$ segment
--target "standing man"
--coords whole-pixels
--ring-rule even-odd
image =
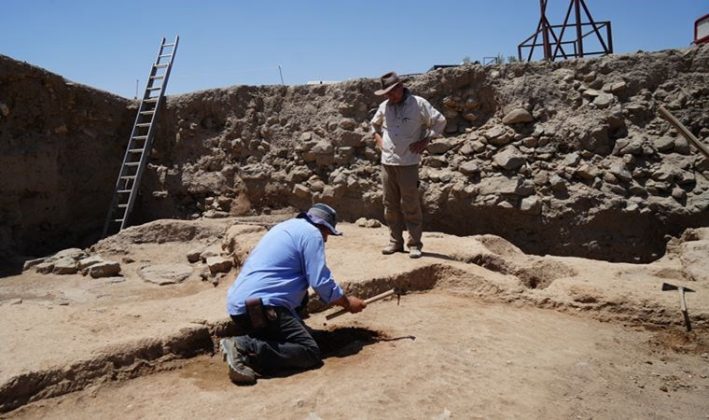
[[[243,335],[222,339],[220,343],[224,358],[228,362],[230,380],[237,384],[253,384],[263,373],[274,373],[285,370],[314,368],[322,363],[320,350],[312,335],[298,314],[300,307],[307,303],[307,290],[311,286],[323,301],[341,306],[353,313],[361,312],[367,304],[359,298],[347,296],[333,278],[325,262],[324,245],[330,235],[342,235],[336,229],[336,211],[328,205],[317,203],[306,212],[275,226],[267,232],[250,254],[227,295],[227,311],[239,329],[247,333]]]
[[[381,103],[371,122],[372,130],[377,146],[381,151],[384,215],[390,231],[389,245],[381,251],[385,255],[404,251],[403,229],[405,225],[409,233],[409,239],[407,243],[410,258],[417,258],[421,257],[422,214],[418,191],[418,168],[421,153],[425,150],[431,139],[441,135],[446,125],[446,118],[425,99],[411,94],[394,71],[381,76],[381,89],[374,92],[379,96],[386,96],[387,100]]]

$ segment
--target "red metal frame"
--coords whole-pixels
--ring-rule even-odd
[[[695,21],[694,34],[694,40],[695,44],[699,44],[709,42],[709,34],[705,36],[700,39],[696,38],[698,37],[698,27],[700,22],[704,20],[709,19],[709,14],[706,14]]]

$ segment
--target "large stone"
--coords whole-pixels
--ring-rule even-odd
[[[567,185],[565,180],[557,174],[552,174],[549,179],[550,187],[551,185],[552,190],[558,193],[566,193],[567,191]]]
[[[608,134],[608,128],[605,126],[592,126],[588,132],[583,134],[581,141],[582,146],[587,150],[599,154],[606,154],[611,152],[610,141]]]
[[[300,184],[295,184],[293,187],[292,192],[296,197],[301,198],[308,198],[310,195],[310,190],[307,186]]]
[[[680,259],[684,270],[688,277],[697,282],[709,282],[709,257],[709,240],[696,241],[682,243]]]
[[[338,145],[342,147],[358,147],[362,146],[364,141],[364,137],[361,133],[354,131],[339,131],[336,133],[336,137]]]
[[[575,153],[570,153],[565,156],[564,157],[560,164],[563,167],[575,167],[579,162],[581,158],[580,158],[579,154],[574,152]]]
[[[674,141],[674,151],[677,153],[684,155],[688,155],[691,153],[691,149],[688,140],[687,140],[683,137],[677,137]]]
[[[202,249],[193,249],[186,254],[186,257],[189,263],[195,263],[199,261],[200,261]]]
[[[449,150],[455,145],[447,139],[436,139],[427,146],[427,150],[432,154],[436,155],[437,154],[443,154]]]
[[[459,167],[459,171],[465,175],[472,175],[476,174],[480,172],[480,169],[477,163],[473,161],[469,161],[462,163]]]
[[[23,264],[23,271],[27,270],[39,264],[43,263],[46,259],[44,258],[38,258],[34,259],[26,260]]]
[[[517,108],[506,114],[502,120],[504,124],[509,125],[521,123],[527,123],[535,121],[533,117],[525,108]]]
[[[351,131],[355,129],[357,125],[357,123],[354,119],[350,118],[344,118],[340,120],[339,125],[342,128],[346,130]]]
[[[619,95],[625,92],[627,85],[628,84],[624,81],[618,81],[620,82],[615,82],[610,84],[608,90],[612,93],[616,95]]]
[[[100,263],[105,262],[105,260],[99,256],[97,255],[93,255],[79,260],[78,265],[80,270],[83,270],[89,267]]]
[[[76,274],[79,270],[78,264],[76,260],[70,257],[64,257],[59,259],[54,262],[54,266],[52,272],[55,274]]]
[[[34,266],[37,273],[46,274],[51,273],[54,267],[54,262],[52,261],[45,261]]]
[[[610,173],[614,175],[615,177],[624,181],[628,182],[632,179],[632,175],[623,162],[614,162],[609,169]]]
[[[577,168],[574,173],[577,177],[586,180],[592,180],[599,175],[599,171],[594,167],[587,164],[583,164]]]
[[[608,94],[602,93],[601,92],[593,101],[593,103],[599,108],[603,109],[608,107],[612,104],[613,100],[613,96]]]
[[[516,178],[510,178],[502,176],[492,176],[490,177],[483,177],[479,185],[479,195],[486,195],[513,194],[517,191],[518,179]]]
[[[427,165],[436,168],[440,168],[445,167],[448,163],[448,161],[444,156],[438,155],[434,156],[429,156],[425,161]]]
[[[70,259],[78,260],[86,257],[87,253],[81,249],[77,248],[70,248],[59,251],[54,256],[53,254],[52,259],[57,260],[64,258],[72,258]]]
[[[484,134],[490,144],[497,146],[503,146],[507,144],[511,141],[513,137],[511,133],[503,126],[498,125],[491,128],[487,130]]]
[[[119,274],[121,270],[120,264],[118,262],[108,261],[104,261],[97,264],[92,265],[87,269],[89,275],[93,278],[111,277],[115,276]]]
[[[138,271],[139,276],[146,282],[162,285],[175,284],[182,282],[192,274],[193,270],[191,266],[184,264],[157,264],[142,267]]]
[[[521,200],[520,205],[520,210],[530,213],[535,214],[540,214],[542,209],[542,204],[540,198],[537,196],[529,196],[531,197],[526,197]]]
[[[613,153],[620,156],[628,154],[639,155],[643,153],[643,140],[638,138],[626,138],[626,139],[617,140]]]
[[[506,170],[515,170],[524,164],[526,159],[525,155],[520,152],[516,147],[511,146],[504,149],[498,153],[493,157],[495,164],[501,167]]]
[[[219,172],[207,172],[200,170],[193,173],[186,171],[182,173],[182,182],[190,194],[201,195],[212,195],[216,192],[222,191],[225,188],[226,180],[223,174]]]
[[[668,136],[664,136],[654,140],[654,146],[659,152],[666,153],[673,151],[674,147],[674,138]]]
[[[216,256],[207,258],[206,263],[208,267],[211,274],[215,275],[218,273],[227,272],[231,269],[233,265],[233,261],[231,259],[220,256]]]

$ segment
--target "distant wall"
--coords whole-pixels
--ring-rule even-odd
[[[430,145],[420,172],[425,228],[463,235],[491,233],[506,237],[527,252],[582,256],[619,261],[649,261],[663,254],[667,235],[676,235],[687,227],[709,225],[709,161],[656,114],[657,105],[664,104],[701,138],[709,135],[709,47],[551,63],[520,63],[501,66],[468,65],[425,73],[407,83],[413,92],[430,100],[447,118],[446,137]],[[337,84],[313,86],[234,86],[170,98],[145,182],[140,214],[143,221],[164,217],[215,217],[254,213],[290,205],[302,209],[319,200],[334,205],[345,220],[369,217],[383,219],[378,157],[366,124],[382,98],[374,95],[378,81],[361,79]]]
[[[111,198],[111,192],[122,157],[123,144],[127,140],[133,116],[127,100],[84,86],[75,84],[42,69],[0,55],[0,258],[5,261],[11,254],[40,255],[70,245],[87,244],[97,237],[97,229],[102,223]]]
[[[655,113],[659,104],[667,106],[696,136],[709,137],[709,46],[553,63],[519,63],[500,66],[467,65],[422,74],[406,83],[414,93],[429,99],[448,119],[445,136],[429,145],[420,172],[425,229],[462,235],[488,233],[504,236],[529,253],[584,256],[615,261],[649,261],[662,255],[668,235],[676,235],[688,227],[709,226],[709,162]],[[379,158],[366,125],[382,98],[374,95],[377,80],[361,79],[336,84],[305,86],[236,86],[170,97],[166,103],[133,217],[134,224],[161,218],[218,217],[255,214],[289,206],[302,209],[319,200],[334,205],[344,221],[365,217],[382,219]],[[3,180],[0,197],[0,250],[34,256],[69,245],[84,244],[98,237],[136,110],[129,101],[84,87],[69,85],[63,78],[0,56],[0,175]]]

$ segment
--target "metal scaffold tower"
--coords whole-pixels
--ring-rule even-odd
[[[518,45],[518,56],[519,60],[525,60],[523,50],[529,50],[525,61],[531,61],[536,47],[542,47],[544,60],[553,61],[560,57],[566,58],[581,58],[585,56],[609,54],[613,53],[611,26],[611,21],[594,21],[586,4],[585,0],[571,0],[562,25],[551,25],[546,15],[548,0],[540,0],[541,17],[535,33]],[[584,39],[591,37],[588,41],[597,41],[600,51],[587,51],[584,47]],[[575,39],[564,40],[568,28],[575,29]],[[569,23],[572,12],[574,12],[574,23]],[[586,22],[582,21],[582,14],[585,14]],[[541,34],[541,42],[537,41]]]

